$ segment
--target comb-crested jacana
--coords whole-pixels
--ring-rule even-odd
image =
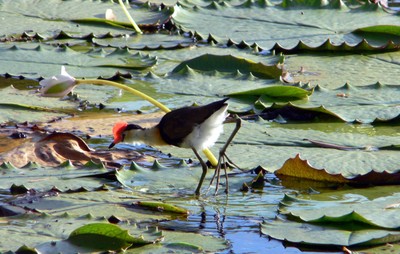
[[[200,194],[200,190],[208,169],[207,165],[200,156],[198,152],[204,149],[213,146],[223,131],[223,123],[228,115],[227,111],[228,105],[226,102],[228,98],[201,106],[195,106],[185,107],[173,110],[164,115],[158,124],[150,128],[144,128],[135,124],[129,124],[125,122],[117,122],[113,129],[114,139],[108,148],[111,148],[119,142],[140,142],[145,144],[158,146],[163,145],[171,145],[184,148],[191,148],[202,166],[202,174],[195,192],[196,196]],[[219,177],[219,171],[221,167],[221,163],[225,156],[225,150],[236,134],[240,127],[240,119],[238,119],[236,127],[229,138],[227,142],[220,152],[216,173],[218,170],[216,192],[218,191]],[[228,190],[228,181],[226,184],[226,193]],[[214,174],[213,181],[216,174]],[[227,174],[225,174],[227,180]]]

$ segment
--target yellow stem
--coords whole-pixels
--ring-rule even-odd
[[[122,0],[119,0],[119,4],[120,4],[125,14],[131,23],[133,27],[138,34],[142,34],[142,32],[140,28],[138,26],[134,20],[131,16],[129,12],[124,4]]]
[[[123,90],[127,91],[144,99],[148,101],[159,108],[166,113],[171,111],[169,108],[164,105],[153,98],[137,90],[122,84],[115,82],[107,80],[97,79],[76,79],[76,83],[77,85],[82,84],[92,84],[107,85],[116,87]],[[204,149],[203,152],[206,156],[207,158],[213,166],[217,166],[218,162],[214,155],[213,155],[209,149]]]
[[[97,79],[76,79],[77,84],[96,84],[113,86],[123,90],[127,91],[144,99],[148,101],[159,108],[166,113],[171,111],[170,109],[161,103],[149,96],[137,90],[122,84],[115,82],[107,80]]]

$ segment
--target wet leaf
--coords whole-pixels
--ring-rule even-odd
[[[205,54],[196,58],[184,61],[174,68],[172,72],[183,74],[188,71],[187,67],[194,69],[202,71],[212,71],[229,72],[234,73],[238,71],[247,74],[251,73],[255,76],[262,78],[277,79],[282,75],[282,70],[277,65],[269,66],[265,65],[262,63],[256,63],[250,60],[229,55],[222,56],[220,55]]]
[[[254,43],[268,50],[278,43],[286,48],[294,47],[301,41],[311,47],[318,47],[329,38],[335,44],[346,42],[350,44],[357,44],[364,38],[351,33],[356,29],[363,26],[400,24],[392,13],[385,13],[379,5],[370,4],[362,5],[358,3],[350,6],[349,3],[316,1],[286,1],[275,4],[261,4],[257,2],[233,4],[222,3],[218,4],[205,2],[188,1],[183,5],[177,7],[174,21],[185,31],[200,34],[211,34],[215,40],[221,43],[228,40],[234,41],[238,46],[240,41],[245,41],[248,46]],[[381,46],[387,44],[388,38],[378,38],[369,42],[373,45]],[[235,24],[235,29],[226,29],[226,24]],[[291,31],[283,35],[281,31]],[[209,23],[215,24],[210,28]]]
[[[70,102],[53,99],[48,100],[40,97],[32,91],[21,90],[15,89],[12,85],[4,88],[0,89],[0,123],[9,122],[19,122],[28,121],[33,122],[48,121],[63,116],[67,115],[66,108],[70,109],[74,107],[74,104]],[[27,101],[26,97],[30,97],[30,101]]]
[[[267,120],[275,120],[275,118],[278,122],[293,121],[304,121],[335,122],[339,121],[340,122],[345,121],[341,116],[327,109],[323,106],[317,107],[308,107],[293,105],[291,102],[287,104],[281,104],[275,103],[269,107],[266,107],[259,115],[263,118]],[[282,117],[282,120],[278,119]]]
[[[382,197],[371,200],[354,201],[350,200],[327,201],[319,200],[308,200],[287,196],[280,202],[280,213],[290,216],[305,222],[322,224],[335,223],[339,228],[341,224],[362,223],[368,225],[363,227],[377,227],[391,229],[398,229],[400,226],[400,216],[396,207],[391,208],[390,205],[398,202],[399,194],[395,192],[392,196]]]
[[[159,202],[143,201],[139,201],[133,204],[136,206],[141,208],[148,209],[156,211],[169,213],[186,214],[186,216],[189,212],[189,211],[183,208],[173,205],[165,203]]]
[[[318,181],[334,182],[341,183],[346,183],[350,181],[339,174],[329,174],[326,170],[322,169],[317,169],[311,166],[307,160],[301,160],[299,153],[295,158],[291,158],[286,161],[281,168],[274,172],[279,177],[287,177],[285,176],[303,178]]]
[[[247,96],[262,97],[262,100],[281,101],[288,101],[302,99],[307,99],[313,92],[305,90],[298,87],[290,86],[269,86],[267,87],[250,90],[228,94],[229,98],[230,97],[238,98]]]
[[[345,177],[340,174],[332,174],[328,172],[324,169],[319,169],[311,166],[307,160],[302,160],[299,154],[294,158],[288,159],[279,170],[275,171],[275,173],[278,177],[284,180],[288,177],[292,177],[316,181],[328,182],[337,183],[346,183],[354,185],[383,185],[398,184],[400,181],[400,174],[397,169],[395,172],[389,172],[385,171],[379,172],[375,171],[371,171],[364,174],[359,174],[355,176],[349,176]],[[338,149],[336,146],[332,148]],[[347,146],[345,150],[349,150]]]
[[[18,167],[22,167],[30,163],[36,163],[42,166],[60,166],[62,167],[81,166],[94,161],[102,167],[94,167],[97,169],[104,169],[103,164],[110,163],[113,167],[117,166],[113,160],[133,158],[137,159],[141,156],[138,153],[129,151],[120,151],[116,152],[106,151],[96,151],[88,146],[83,139],[70,133],[55,133],[48,135],[37,132],[30,135],[32,139],[30,142],[26,142],[15,148],[0,155],[0,161],[14,163]],[[16,157],[15,154],[24,154],[24,157]],[[93,165],[88,165],[92,168],[93,168]]]
[[[24,76],[30,78],[38,78],[41,76],[51,77],[58,73],[61,65],[68,65],[68,72],[75,77],[85,77],[112,76],[116,71],[137,70],[143,70],[154,66],[157,62],[157,58],[138,52],[133,52],[128,49],[115,49],[108,51],[101,49],[94,49],[82,52],[78,51],[66,46],[55,48],[41,44],[33,44],[28,46],[24,45],[16,46],[4,45],[0,47],[0,61],[7,64],[6,71],[11,75],[18,75],[21,73],[20,64],[10,64],[23,62],[24,69],[29,71],[25,72]],[[45,58],[47,59],[45,63],[39,60]],[[93,76],[94,72],[98,74]]]
[[[111,250],[123,250],[129,248],[133,248],[142,246],[147,244],[151,244],[152,242],[145,241],[142,237],[134,237],[129,234],[128,231],[123,229],[118,226],[113,224],[99,223],[92,223],[94,224],[89,224],[76,229],[69,235],[68,240],[69,241],[76,245],[83,247],[93,248],[93,249],[106,251]]]
[[[305,245],[309,247],[318,248],[320,247],[331,248],[346,246],[367,246],[383,244],[389,242],[397,242],[400,238],[400,232],[393,230],[371,229],[372,228],[355,230],[350,228],[353,226],[350,224],[346,224],[341,227],[317,225],[306,223],[300,223],[288,221],[275,220],[271,222],[265,222],[261,224],[261,232],[273,238],[291,243]]]
[[[279,43],[275,44],[271,50],[275,50],[277,52],[282,52],[285,54],[303,53],[312,52],[328,52],[332,51],[337,52],[349,52],[353,53],[362,52],[386,52],[395,51],[399,50],[399,45],[390,40],[385,44],[381,46],[376,46],[371,44],[366,40],[364,39],[358,43],[354,44],[345,42],[339,43],[334,43],[329,39],[318,46],[310,46],[302,41],[301,41],[294,47],[289,48],[282,47]],[[361,32],[357,32],[358,34]]]
[[[117,1],[96,2],[88,2],[80,0],[68,2],[57,0],[53,0],[49,3],[48,1],[34,1],[30,0],[18,3],[6,0],[2,3],[0,11],[1,15],[7,20],[7,30],[2,31],[3,35],[13,34],[28,31],[41,34],[47,38],[57,34],[56,31],[62,31],[76,35],[87,35],[91,33],[98,35],[105,34],[109,32],[116,34],[125,34],[131,30],[124,27],[110,26],[109,23],[99,22],[80,22],[79,24],[72,22],[75,20],[82,20],[97,18],[104,18],[106,9],[112,9],[117,17],[117,21],[126,23],[129,22],[126,16],[123,12]],[[158,22],[162,23],[170,18],[171,12],[168,7],[162,11],[152,10],[150,6],[143,5],[143,8],[129,8],[130,13],[134,16],[137,24],[153,24]],[[6,27],[4,22],[2,26]]]
[[[152,34],[151,35],[145,34],[140,36],[140,40],[136,37],[123,37],[101,38],[93,38],[93,42],[100,46],[123,47],[128,47],[129,49],[142,50],[164,50],[168,49],[170,50],[174,49],[176,50],[189,47],[193,45],[193,40],[189,37],[185,37],[178,35],[160,33]]]
[[[378,26],[373,26],[358,28],[357,30],[353,31],[358,34],[373,33],[378,35],[381,34],[386,34],[400,36],[400,26],[396,25],[376,25]]]

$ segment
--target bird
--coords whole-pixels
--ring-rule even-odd
[[[200,190],[208,169],[207,165],[199,154],[199,151],[212,147],[218,139],[223,130],[223,124],[228,116],[228,104],[226,101],[230,98],[226,98],[201,106],[191,106],[179,108],[166,113],[161,119],[159,123],[150,128],[144,128],[136,124],[124,122],[116,122],[113,128],[113,134],[114,138],[112,142],[109,146],[110,149],[120,142],[131,143],[144,143],[151,146],[157,146],[170,145],[183,148],[191,148],[202,167],[202,173],[199,182],[195,191],[195,195],[200,195]],[[226,149],[229,144],[227,144],[221,149],[216,172],[218,169],[217,188],[219,183],[219,173]],[[240,127],[238,124],[228,140],[230,144]],[[211,182],[215,179],[215,172]],[[228,193],[228,185],[226,191]],[[227,173],[225,175],[227,180]]]

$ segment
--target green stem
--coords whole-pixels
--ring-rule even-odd
[[[170,109],[161,103],[149,96],[137,90],[122,84],[115,82],[107,80],[97,79],[76,79],[76,83],[79,84],[96,84],[113,86],[123,90],[127,91],[144,99],[148,101],[159,108],[163,111],[167,113],[168,112],[170,112]]]
[[[119,0],[119,4],[120,4],[125,14],[131,23],[133,27],[138,34],[142,34],[142,32],[138,25],[136,23],[131,16],[128,11],[122,0]]]
[[[144,99],[148,101],[159,108],[163,111],[167,113],[171,111],[169,108],[164,105],[153,98],[137,90],[122,84],[115,82],[107,80],[97,79],[76,79],[75,81],[77,85],[82,84],[95,84],[113,86],[123,90],[127,91]],[[213,166],[217,166],[218,162],[214,155],[213,155],[209,149],[204,149],[203,152],[206,156],[207,158]]]

